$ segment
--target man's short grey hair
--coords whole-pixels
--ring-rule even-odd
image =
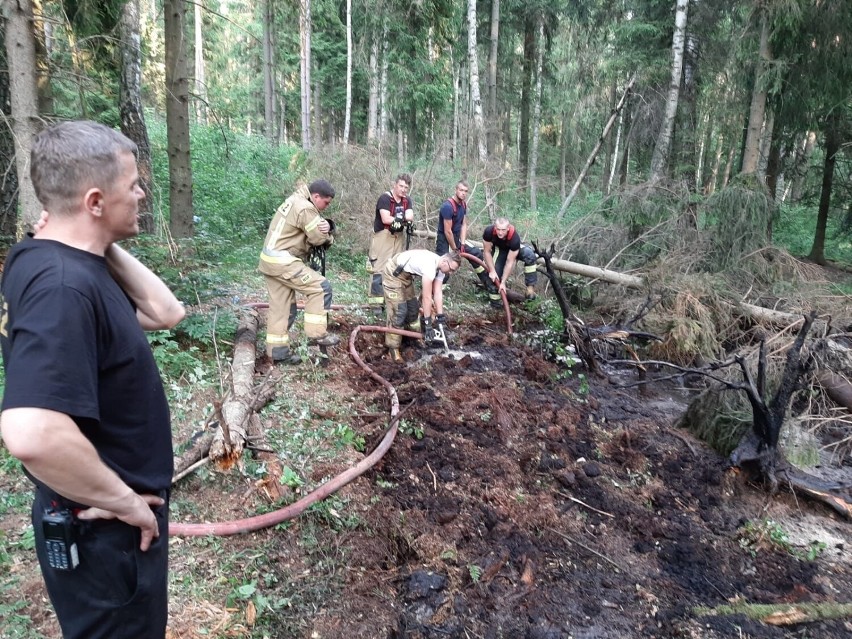
[[[510,222],[508,218],[502,217],[497,217],[494,222],[494,226],[506,226],[510,224]]]
[[[35,137],[32,149],[30,174],[35,193],[43,207],[51,213],[60,214],[72,212],[77,206],[76,199],[92,187],[107,188],[117,179],[121,171],[119,156],[124,153],[137,154],[137,145],[123,134],[102,124],[90,121],[67,121],[52,126],[42,131]]]

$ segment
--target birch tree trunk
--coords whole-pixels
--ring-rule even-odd
[[[815,131],[808,131],[801,145],[797,150],[796,159],[794,164],[790,198],[793,203],[797,202],[801,199],[809,161],[815,148],[817,136]]]
[[[650,181],[657,182],[663,178],[667,169],[674,125],[677,111],[683,63],[687,17],[689,0],[676,0],[676,11],[675,28],[672,47],[672,61],[670,85],[663,119],[652,157]]]
[[[760,152],[760,138],[764,122],[767,93],[766,89],[762,86],[762,79],[768,64],[771,60],[771,53],[768,40],[769,36],[769,22],[767,14],[762,2],[758,2],[761,19],[760,45],[759,58],[755,71],[755,78],[743,155],[741,173],[746,174],[757,172]]]
[[[25,232],[38,218],[42,208],[35,194],[29,175],[32,140],[40,129],[37,88],[35,45],[33,26],[33,5],[31,0],[16,0],[5,7],[5,40],[11,104],[12,129],[14,138],[15,160],[19,184],[19,216],[17,222],[17,237],[22,237]]]
[[[201,0],[196,0],[193,5],[194,13],[194,66],[195,72],[194,89],[196,97],[195,101],[197,122],[206,126],[208,122],[207,103],[206,77],[203,50],[203,34],[202,5]],[[265,20],[264,27],[264,33],[268,28]],[[266,72],[264,67],[264,76]]]
[[[470,93],[476,139],[480,164],[485,168],[488,159],[486,142],[479,82],[479,67],[477,47],[477,27],[476,0],[468,0],[468,52],[470,71]],[[486,205],[488,209],[490,218],[494,219],[497,214],[490,182],[485,182],[485,189]]]
[[[152,212],[152,170],[150,145],[141,98],[141,64],[139,0],[127,0],[123,8],[119,25],[121,64],[119,84],[119,108],[122,132],[136,143],[138,149],[137,164],[141,187],[147,196],[139,203],[139,224],[141,232],[152,233],[155,229],[154,218]]]
[[[164,0],[164,30],[166,69],[166,107],[169,166],[170,232],[174,238],[187,238],[193,235],[192,175],[190,158],[189,103],[185,20],[186,4],[181,0]]]
[[[378,120],[379,94],[379,46],[378,39],[374,38],[370,48],[369,65],[369,93],[367,142],[375,142],[377,138]]]
[[[311,149],[311,77],[310,73],[311,59],[311,13],[310,0],[300,0],[300,83],[302,142],[302,148],[306,150]]]
[[[388,75],[388,46],[387,44],[388,30],[387,20],[383,21],[382,39],[381,60],[381,69],[379,89],[380,103],[379,132],[379,137],[380,145],[384,144],[388,131],[389,111],[387,81]]]
[[[347,49],[346,89],[345,115],[344,122],[343,145],[347,148],[350,134],[350,129],[352,98],[352,45],[351,0],[346,0],[346,27]]]
[[[536,81],[535,85],[532,125],[533,138],[530,156],[529,183],[530,206],[533,211],[537,211],[537,168],[540,134],[539,130],[540,126],[542,95],[543,58],[544,46],[544,25],[543,16],[539,17],[536,65]]]
[[[262,9],[264,17],[263,22],[262,46],[263,64],[264,110],[264,127],[265,137],[271,142],[275,142],[276,116],[276,95],[274,77],[275,70],[272,28],[274,18],[272,0],[263,0]]]

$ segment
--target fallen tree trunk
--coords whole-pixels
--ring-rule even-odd
[[[258,459],[266,463],[266,477],[257,485],[274,501],[283,496],[283,489],[279,480],[282,472],[279,459],[267,446],[260,420],[256,413],[275,395],[275,380],[268,377],[259,386],[255,381],[256,342],[259,317],[256,310],[250,309],[241,316],[237,331],[232,364],[232,389],[229,398],[222,403],[219,429],[215,434],[210,445],[209,457],[222,468],[229,468],[240,459],[245,448],[253,449]]]

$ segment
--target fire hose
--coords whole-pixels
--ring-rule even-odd
[[[376,373],[364,362],[355,348],[355,342],[360,331],[370,332],[392,333],[421,340],[424,336],[419,332],[381,326],[359,325],[352,330],[349,339],[349,355],[372,378],[380,383],[387,390],[391,403],[390,417],[391,422],[381,441],[372,452],[354,466],[344,471],[312,491],[294,503],[274,511],[242,519],[212,523],[185,523],[169,522],[169,536],[185,536],[189,537],[210,536],[227,536],[252,532],[273,526],[292,519],[303,513],[307,508],[333,494],[362,475],[380,461],[390,448],[397,434],[399,420],[407,407],[400,412],[399,401],[395,387],[387,380]],[[507,297],[505,291],[500,291],[507,319],[507,332],[512,334],[511,319]],[[267,308],[269,304],[258,302],[245,305],[254,308]],[[481,260],[471,255],[464,254],[470,261],[484,266]]]
[[[384,386],[391,400],[390,426],[375,449],[357,464],[334,477],[292,504],[278,510],[247,518],[223,522],[194,524],[171,522],[169,526],[169,536],[226,536],[251,532],[267,528],[297,517],[312,505],[336,492],[363,474],[377,463],[391,447],[398,431],[398,423],[401,416],[407,408],[400,411],[398,396],[395,389],[390,382],[373,371],[361,358],[355,349],[355,342],[360,331],[389,332],[409,337],[422,338],[422,333],[393,328],[374,326],[356,326],[349,337],[349,353],[352,359],[374,379]]]

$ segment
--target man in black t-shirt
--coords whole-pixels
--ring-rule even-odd
[[[391,190],[382,194],[376,203],[372,238],[368,256],[367,269],[370,274],[370,280],[368,284],[368,304],[384,305],[384,295],[382,287],[382,272],[387,260],[405,249],[405,235],[408,225],[412,225],[414,217],[412,200],[408,195],[412,180],[409,174],[399,174]]]
[[[11,248],[3,272],[0,335],[6,379],[0,422],[0,431],[11,454],[20,460],[36,488],[32,514],[37,554],[47,589],[65,639],[163,639],[167,620],[168,493],[174,469],[168,405],[157,367],[143,330],[171,328],[185,316],[183,306],[159,278],[114,242],[138,235],[138,206],[143,196],[135,160],[136,145],[120,133],[94,122],[65,122],[44,130],[34,140],[31,163],[31,181],[44,210],[35,234]]]
[[[483,232],[483,253],[490,282],[489,289],[490,304],[495,307],[501,307],[501,300],[500,291],[505,291],[507,283],[516,262],[519,256],[524,265],[524,276],[526,288],[526,300],[536,299],[535,286],[537,282],[536,255],[531,248],[521,243],[519,235],[507,218],[502,217],[496,219],[493,225],[487,226]]]

